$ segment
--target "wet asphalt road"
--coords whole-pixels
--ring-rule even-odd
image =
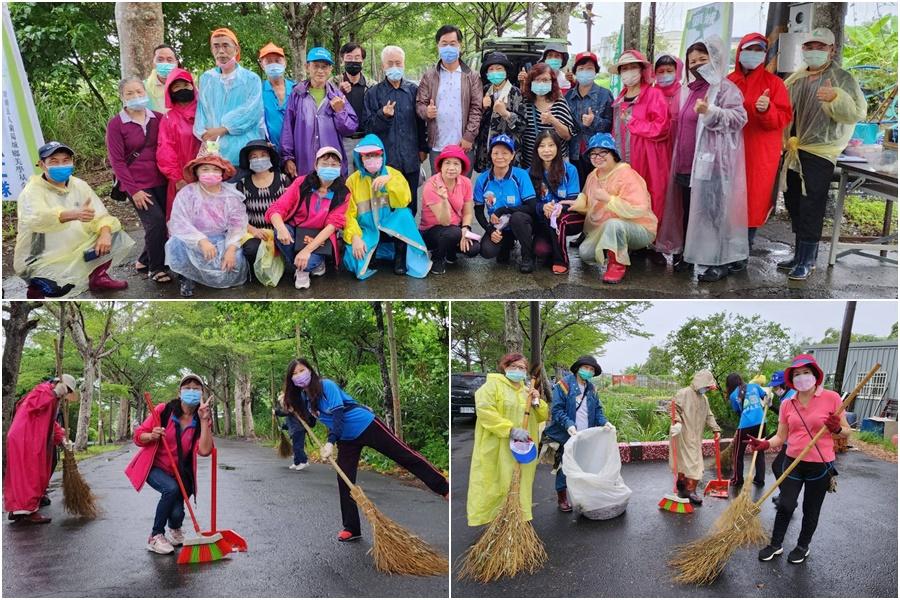
[[[219,528],[231,528],[247,539],[250,551],[202,565],[176,565],[175,555],[161,556],[145,550],[158,495],[149,485],[138,495],[122,472],[136,449],[133,445],[80,463],[79,468],[100,499],[104,514],[94,522],[82,522],[63,513],[59,474],[51,481],[53,504],[44,511],[55,520],[49,525],[35,526],[3,524],[3,596],[202,597],[448,597],[448,583],[445,577],[421,578],[385,575],[376,571],[367,553],[372,534],[363,517],[363,541],[347,544],[335,540],[340,524],[336,477],[330,466],[315,463],[302,473],[286,469],[290,462],[277,457],[272,449],[245,442],[216,439],[219,450]],[[359,482],[377,507],[444,553],[448,552],[447,502],[428,491],[370,472],[360,472]],[[200,507],[198,515],[202,528],[209,524],[209,461],[201,458],[199,475]],[[190,520],[186,515],[185,528],[190,529]]]
[[[665,562],[674,545],[703,536],[727,501],[710,498],[690,516],[663,512],[656,506],[663,494],[672,489],[671,473],[663,461],[624,464],[622,477],[633,492],[625,515],[609,521],[592,521],[557,511],[553,478],[548,465],[539,465],[534,486],[534,526],[551,558],[540,572],[486,585],[454,579],[452,583],[453,597],[518,597],[897,597],[897,465],[851,451],[838,457],[839,492],[827,495],[809,557],[803,565],[788,564],[786,553],[794,547],[800,526],[800,508],[795,514],[785,539],[785,554],[766,564],[758,561],[755,550],[737,550],[718,580],[709,587],[686,586],[672,583]],[[452,550],[454,565],[482,531],[466,525],[465,503],[474,430],[473,421],[454,420],[452,439]],[[766,529],[774,523],[774,506],[767,501],[761,516]],[[769,469],[766,483],[775,481]]]
[[[487,298],[583,299],[590,298],[630,299],[679,298],[715,299],[720,298],[813,298],[898,298],[898,267],[854,255],[843,257],[832,269],[827,266],[829,244],[821,243],[817,268],[807,282],[792,282],[774,266],[793,251],[783,240],[793,239],[788,222],[774,219],[759,231],[747,270],[714,283],[698,283],[695,274],[673,273],[670,267],[655,266],[644,259],[636,259],[623,283],[616,285],[603,285],[601,267],[580,262],[575,248],[570,250],[571,268],[567,275],[554,275],[548,267],[539,267],[533,274],[521,275],[516,265],[517,251],[511,264],[500,265],[482,258],[462,259],[440,276],[430,275],[424,279],[396,276],[389,265],[383,265],[377,274],[365,281],[358,281],[346,271],[313,278],[311,289],[297,291],[290,280],[284,277],[277,288],[267,288],[255,283],[225,290],[219,290],[197,286],[194,299],[244,299],[255,300],[434,298],[450,299]],[[118,293],[84,293],[82,298],[123,299],[179,299],[178,285],[174,284],[159,285],[134,272],[131,266],[120,266],[110,270],[115,277],[128,279],[130,288]],[[12,273],[11,264],[4,264],[3,298],[25,298],[26,283]],[[129,232],[137,242],[127,265],[132,265],[142,246],[142,232]]]

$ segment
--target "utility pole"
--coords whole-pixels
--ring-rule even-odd
[[[585,4],[585,9],[582,14],[586,24],[587,34],[587,44],[586,51],[591,53],[592,43],[592,28],[594,15],[592,11],[593,5],[592,1]]]
[[[530,313],[530,327],[531,349],[531,365],[534,367],[542,362],[541,356],[542,354],[540,312],[540,301],[532,301],[529,303]]]
[[[624,19],[623,36],[624,38],[622,46],[623,50],[634,49],[640,49],[641,2],[624,2]]]
[[[845,371],[848,355],[854,317],[856,306],[856,301],[848,301],[846,305],[840,340],[839,345],[837,362],[835,370],[834,383],[834,389],[838,394],[842,394]]]
[[[651,65],[655,65],[655,38],[656,20],[657,2],[650,2],[650,10],[648,20],[647,45],[646,54]]]

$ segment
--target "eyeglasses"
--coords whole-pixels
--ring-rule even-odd
[[[588,155],[591,160],[597,159],[599,158],[609,156],[610,152],[606,150],[602,150],[600,151],[592,152]]]

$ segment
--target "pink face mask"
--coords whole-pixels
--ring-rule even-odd
[[[373,174],[381,170],[383,163],[383,157],[375,157],[367,158],[363,159],[363,164],[366,170],[371,174]]]
[[[816,377],[811,374],[801,374],[793,377],[792,381],[794,386],[798,391],[804,392],[812,390],[816,383]]]
[[[199,181],[205,185],[209,186],[213,186],[222,183],[222,175],[219,173],[212,173],[208,172],[199,175],[198,177]]]

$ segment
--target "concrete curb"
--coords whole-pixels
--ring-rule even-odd
[[[621,462],[626,463],[642,461],[663,460],[668,460],[669,452],[669,441],[658,441],[654,442],[644,442],[618,443]],[[714,440],[710,439],[705,439],[702,444],[702,453],[704,457],[712,457],[715,455],[714,444]],[[775,450],[769,449],[767,453],[775,453]]]

